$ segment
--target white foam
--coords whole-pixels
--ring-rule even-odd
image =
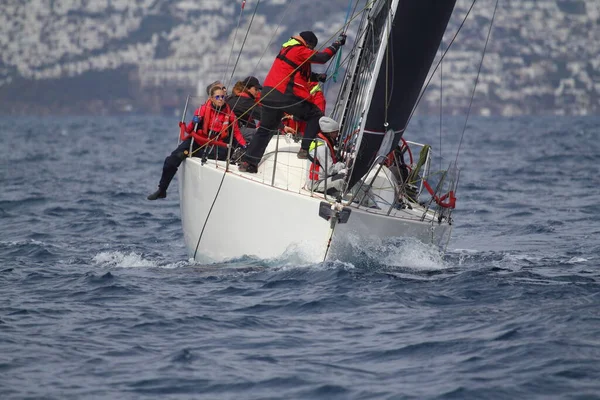
[[[124,268],[143,268],[154,267],[167,268],[171,269],[189,265],[189,263],[185,261],[178,262],[161,266],[156,261],[145,259],[142,255],[132,252],[127,254],[117,251],[111,251],[107,252],[101,252],[94,256],[92,260],[97,264],[104,266]]]
[[[18,247],[20,246],[32,244],[41,247],[56,247],[54,245],[33,239],[22,239],[24,240],[14,241],[0,241],[0,244],[5,245],[8,247]]]
[[[580,263],[584,263],[588,261],[588,259],[581,257],[574,257],[567,261],[567,263],[573,264]]]
[[[440,270],[449,268],[448,264],[444,262],[442,253],[434,246],[425,244],[413,238],[391,238],[386,241],[382,242],[378,239],[371,241],[354,241],[348,249],[353,253],[352,259],[354,264],[370,263],[396,268],[404,268],[414,270]]]
[[[443,255],[437,248],[415,241],[408,241],[399,246],[389,244],[385,250],[386,255],[380,262],[389,266],[406,268],[416,270],[442,270],[450,267],[443,259]]]

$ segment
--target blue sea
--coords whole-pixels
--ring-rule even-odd
[[[145,197],[156,189],[164,158],[177,145],[177,117],[96,117],[0,118],[0,399],[600,399],[600,117],[568,117],[473,118],[467,123],[458,158],[461,171],[452,238],[444,255],[425,245],[408,241],[364,249],[354,263],[330,262],[307,265],[293,254],[266,260],[247,257],[220,264],[200,264],[188,259],[184,246],[176,181],[165,200],[150,202]],[[443,166],[456,158],[465,118],[444,117],[440,139],[440,119],[420,117],[406,134],[406,138],[429,143],[443,156]],[[269,241],[269,231],[256,232]]]

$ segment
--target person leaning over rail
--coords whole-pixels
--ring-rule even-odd
[[[339,124],[334,120],[328,117],[322,117],[318,120],[321,131],[310,145],[308,152],[308,158],[310,163],[306,185],[306,189],[323,193],[327,190],[326,194],[335,196],[343,191],[344,181],[347,172],[345,163],[337,160],[334,144],[339,133]]]
[[[237,117],[240,129],[246,141],[250,141],[256,131],[257,123],[261,116],[261,106],[258,102],[262,88],[257,78],[250,76],[236,83],[232,90],[233,94],[226,99],[227,103]]]
[[[210,98],[195,111],[192,121],[186,126],[184,122],[180,122],[180,138],[183,142],[165,159],[161,178],[159,183],[158,190],[148,196],[148,201],[166,197],[168,187],[182,161],[190,155],[190,145],[191,147],[191,156],[198,157],[225,160],[227,156],[228,136],[233,133],[234,137],[244,149],[247,143],[239,129],[235,115],[225,101],[225,91],[215,84],[210,90]]]
[[[282,47],[265,79],[261,101],[263,109],[259,127],[249,147],[239,168],[241,172],[256,173],[258,165],[272,136],[276,131],[285,112],[307,122],[307,126],[298,157],[302,159],[306,158],[310,144],[317,134],[319,129],[319,118],[324,115],[321,110],[310,101],[310,89],[308,85],[308,80],[319,81],[326,81],[326,74],[311,73],[311,63],[323,64],[329,61],[341,46],[345,44],[346,34],[341,34],[338,39],[323,51],[319,52],[314,50],[318,43],[316,35],[310,31],[305,31],[289,39]]]

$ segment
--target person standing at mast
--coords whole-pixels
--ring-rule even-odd
[[[307,125],[298,158],[305,159],[308,153],[308,149],[319,130],[319,119],[323,116],[323,112],[311,101],[309,81],[326,81],[326,74],[317,74],[311,72],[311,64],[323,64],[329,61],[346,41],[346,35],[342,34],[328,47],[324,51],[320,52],[314,50],[318,43],[318,39],[312,31],[304,31],[284,43],[264,81],[261,100],[262,108],[262,114],[259,128],[251,142],[239,168],[241,172],[257,173],[257,167],[272,136],[277,130],[285,112],[306,121]]]

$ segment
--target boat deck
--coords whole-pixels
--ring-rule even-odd
[[[300,148],[300,144],[295,142],[289,138],[281,135],[278,142],[276,136],[272,139],[267,148],[258,169],[257,173],[239,172],[237,165],[230,165],[228,173],[285,191],[322,200],[332,201],[336,199],[318,192],[313,192],[305,186],[311,161],[297,158],[297,153]],[[422,220],[425,213],[425,220],[431,220],[435,215],[434,211],[428,210],[418,204],[411,203],[412,208],[399,209],[391,206],[395,195],[391,174],[386,168],[375,180],[371,191],[375,202],[377,206],[367,207],[352,203],[351,207],[360,209],[366,212],[386,216],[414,220]],[[226,161],[208,160],[206,164],[221,169],[226,169]],[[369,181],[373,176],[368,176]]]

